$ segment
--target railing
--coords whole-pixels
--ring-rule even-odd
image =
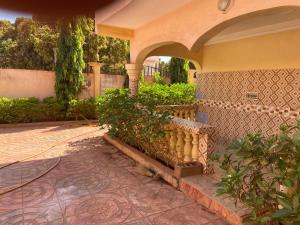
[[[170,152],[176,152],[177,158],[177,164],[189,164],[197,162],[201,163],[205,171],[208,171],[208,153],[213,150],[213,144],[210,138],[213,134],[214,130],[212,126],[205,124],[189,120],[176,117],[173,117],[170,124],[167,128],[168,130],[166,136],[169,146]]]
[[[156,67],[148,66],[144,66],[144,76],[154,76],[155,73],[160,73],[161,76],[165,77],[169,76],[169,72],[167,68]]]
[[[158,106],[157,109],[159,111],[168,111],[174,115],[171,120],[169,124],[165,126],[166,134],[165,138],[166,142],[164,148],[168,148],[168,153],[172,161],[173,166],[176,165],[187,165],[197,163],[201,163],[203,167],[205,173],[211,173],[213,168],[209,165],[208,154],[214,150],[213,135],[214,137],[214,128],[210,125],[194,121],[196,113],[197,105],[171,105],[169,106]],[[161,144],[158,148],[162,148]]]
[[[191,105],[162,105],[157,107],[157,110],[160,111],[167,111],[173,116],[185,119],[195,121],[196,119],[197,105],[195,104]]]

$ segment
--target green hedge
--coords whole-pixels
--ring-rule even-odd
[[[153,99],[157,104],[162,105],[171,105],[190,104],[194,103],[196,100],[196,89],[195,85],[191,84],[177,83],[175,84],[170,85],[156,84],[141,84],[139,90],[139,95],[143,96],[147,96],[149,98]]]
[[[95,106],[95,102],[93,99],[77,100],[73,100],[70,102],[70,106],[67,112],[65,111],[64,106],[60,103],[53,97],[48,97],[41,101],[36,98],[18,98],[14,99],[4,98],[0,98],[0,123],[26,123],[30,122],[53,121],[70,120],[83,118],[90,119],[96,119]]]
[[[97,119],[95,101],[93,98],[81,100],[71,100],[69,103],[69,107],[67,111],[65,110],[64,106],[53,97],[46,98],[41,101],[36,98],[19,98],[13,99],[0,97],[0,124],[7,123],[26,123],[30,122],[55,121],[81,119]],[[196,90],[194,85],[188,84],[175,84],[168,86],[169,85],[155,84],[149,85],[145,84],[141,84],[139,91],[139,99],[149,100],[156,105],[162,105],[191,104],[196,101],[195,94]]]

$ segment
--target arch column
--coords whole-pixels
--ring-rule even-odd
[[[126,68],[129,78],[129,89],[132,96],[137,95],[138,91],[139,80],[141,75],[141,73],[143,66],[142,64],[126,64]]]

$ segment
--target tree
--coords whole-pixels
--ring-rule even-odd
[[[87,17],[80,17],[78,22],[79,22],[84,36],[85,38],[83,46],[84,54],[84,60],[86,63],[90,62],[99,61],[99,51],[104,41],[104,37],[97,35],[94,30],[95,28],[95,24],[94,19]]]
[[[189,67],[189,63],[188,61],[183,59],[177,58],[172,57],[169,63],[169,71],[171,78],[171,82],[174,83],[187,83],[188,79]]]
[[[15,50],[17,44],[15,38],[16,34],[14,26],[8,21],[0,21],[0,59],[1,57],[0,63],[0,67],[5,68],[9,67],[9,65],[11,65]]]
[[[56,75],[56,82],[55,84],[56,96],[59,101],[63,102],[67,109],[69,103],[72,99],[76,98],[82,87],[84,82],[84,77],[82,73],[85,66],[83,59],[83,50],[84,36],[78,19],[74,19],[70,22],[63,21],[60,25],[60,33],[58,41],[57,61],[55,69]]]
[[[54,66],[54,59],[53,48],[56,47],[57,39],[57,32],[53,29],[46,25],[43,25],[37,22],[30,19],[24,18],[17,18],[15,23],[13,25],[8,21],[0,21],[0,54],[1,58],[0,67],[5,68],[34,69],[52,70]]]
[[[95,26],[94,19],[87,17],[82,17],[78,20],[85,38],[83,46],[84,54],[84,59],[85,63],[96,61],[106,64],[102,67],[102,71],[110,73],[117,69],[119,72],[121,68],[125,68],[124,64],[129,61],[129,42],[120,39],[108,37],[100,36],[95,33],[94,28]]]

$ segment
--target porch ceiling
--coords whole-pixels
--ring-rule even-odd
[[[206,43],[207,45],[220,43],[223,42],[236,40],[251,37],[272,33],[288,30],[295,29],[300,29],[300,10],[298,9],[284,8],[286,9],[275,10],[275,11],[254,16],[243,20],[229,26],[222,31],[216,35]]]
[[[118,0],[112,4],[107,7],[97,10],[95,14],[96,24],[100,24],[106,26],[116,27],[123,28],[133,30],[138,28],[152,21],[177,9],[191,1],[192,0],[129,0]]]

